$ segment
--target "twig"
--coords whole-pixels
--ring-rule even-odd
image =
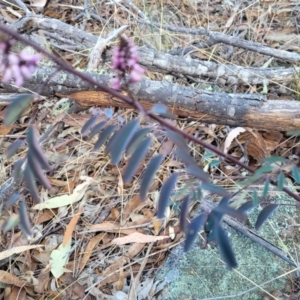
[[[300,55],[296,53],[283,50],[275,49],[265,46],[260,43],[244,40],[237,37],[227,35],[223,33],[212,31],[205,29],[192,29],[167,25],[162,25],[158,23],[150,23],[145,20],[143,21],[137,21],[140,22],[147,23],[150,25],[165,29],[170,31],[183,33],[197,35],[207,35],[209,38],[209,45],[217,44],[218,43],[222,43],[233,46],[252,51],[258,53],[285,60],[288,60],[296,63],[300,62]],[[177,55],[184,55],[192,51],[196,51],[198,46],[197,44],[192,47],[188,47],[184,49],[171,50],[168,54]],[[199,46],[202,47],[206,43],[200,43]]]
[[[128,25],[124,25],[114,30],[105,38],[99,36],[99,37],[96,44],[91,52],[89,56],[87,69],[97,69],[101,60],[101,56],[107,45],[117,38],[120,35],[128,28]]]
[[[140,17],[144,20],[148,21],[146,22],[150,22],[150,21],[142,11],[133,3],[132,2],[131,0],[125,0],[125,2],[127,5],[135,10],[139,16]]]
[[[150,253],[154,245],[154,242],[153,242],[148,245],[148,248],[143,261],[138,272],[138,273],[134,279],[131,285],[131,288],[128,296],[128,300],[132,300],[136,299],[137,295],[136,294],[136,289],[138,285],[140,278],[148,260]]]
[[[31,13],[31,12],[24,3],[20,0],[14,0],[14,1],[19,7],[20,8],[26,13],[26,15],[32,14]]]

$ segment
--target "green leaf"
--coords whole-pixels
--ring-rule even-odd
[[[23,159],[21,159],[17,161],[14,163],[14,167],[13,176],[15,181],[17,181],[20,177],[22,169],[21,170],[23,163],[24,165],[25,159],[24,157]]]
[[[300,182],[300,176],[299,171],[297,166],[293,166],[292,171],[293,176],[296,183],[299,184]]]
[[[62,275],[63,275],[66,270],[65,267],[69,259],[69,256],[71,252],[71,246],[72,238],[70,238],[65,246],[64,247],[62,243],[56,250],[53,250],[50,256],[51,260],[51,271],[52,275],[56,278],[58,278]]]
[[[27,136],[27,141],[29,146],[29,150],[33,156],[38,162],[42,167],[44,169],[48,171],[52,170],[51,169],[51,167],[48,161],[43,152],[39,142],[37,138],[36,137],[33,125],[30,125],[28,129]]]
[[[265,158],[263,161],[266,163],[270,163],[283,162],[285,161],[285,158],[278,156],[270,156],[272,157]]]
[[[167,207],[169,204],[171,194],[175,186],[177,180],[178,174],[174,173],[166,180],[161,189],[160,196],[158,201],[157,216],[158,219],[163,219],[165,216],[165,211]]]
[[[115,125],[110,125],[104,129],[99,135],[99,137],[97,141],[94,146],[94,151],[98,151],[105,142],[109,136],[110,136],[117,126]]]
[[[19,94],[21,95],[17,95],[10,105],[9,104],[4,113],[4,124],[7,126],[12,125],[22,114],[31,103],[34,99],[34,95],[32,94]]]
[[[205,159],[206,160],[211,158],[215,156],[215,154],[209,151],[205,151],[204,156],[203,154],[203,159]]]
[[[207,190],[211,192],[221,196],[224,197],[228,197],[229,195],[229,193],[223,188],[219,186],[214,185],[214,184],[205,183],[201,185],[201,188],[205,190]]]
[[[7,201],[6,200],[5,207],[6,209],[10,209],[20,198],[24,198],[22,197],[24,196],[18,193],[15,193],[11,195]]]
[[[114,141],[111,145],[110,152],[111,156],[111,160],[113,164],[117,165],[121,159],[122,154],[126,148],[139,126],[140,120],[138,119],[134,119],[136,120],[131,121],[128,123],[117,132],[115,134],[112,138]],[[108,144],[107,149],[109,146]]]
[[[9,216],[5,221],[2,226],[2,231],[5,233],[10,230],[17,226],[19,224],[20,220],[20,219],[19,215],[15,214],[13,214]]]
[[[204,213],[203,213],[193,219],[189,225],[187,227],[186,233],[186,237],[184,243],[184,250],[185,252],[189,251],[193,243],[197,236],[197,234],[204,225],[205,223],[206,218],[206,214]]]
[[[213,167],[219,166],[220,162],[220,160],[216,159],[212,160],[209,164],[212,168]]]
[[[27,210],[26,205],[24,200],[21,200],[19,203],[19,211],[20,221],[19,226],[25,236],[28,238],[32,235],[32,232],[31,227]]]
[[[255,208],[256,206],[257,208],[258,202],[255,206],[252,200],[251,200],[249,201],[248,201],[242,204],[238,209],[240,211],[244,213],[248,212]]]
[[[163,155],[158,155],[154,157],[153,157],[148,164],[148,165],[142,179],[140,187],[140,195],[141,201],[145,201],[147,196],[148,191],[150,188],[152,184],[154,176],[162,162],[164,157]]]
[[[34,201],[35,200],[37,202],[41,202],[37,188],[34,177],[32,173],[28,164],[27,164],[24,171],[24,179],[27,187]]]
[[[81,134],[84,135],[94,126],[97,121],[98,116],[92,116],[83,126],[81,130]]]
[[[107,122],[108,121],[103,121],[95,125],[93,129],[91,131],[89,135],[89,139],[91,139],[97,134],[100,132]]]
[[[257,220],[255,224],[255,229],[258,230],[261,228],[261,227],[265,222],[273,213],[278,207],[278,205],[276,204],[270,204],[262,210],[258,216]]]
[[[209,178],[208,174],[206,173],[200,168],[196,165],[191,165],[186,168],[187,173],[192,175],[196,177],[205,183],[208,183],[210,179]]]
[[[24,144],[24,140],[17,140],[9,146],[6,151],[6,155],[8,159],[12,157],[12,156],[16,154],[17,150]]]
[[[268,173],[272,171],[273,169],[273,167],[269,165],[265,165],[267,166],[264,166],[260,168],[257,170],[256,169],[255,175],[262,175],[264,173]]]
[[[295,131],[290,131],[286,132],[286,135],[289,136],[299,136],[300,134],[300,130],[293,130]]]
[[[44,173],[39,163],[35,158],[35,157],[31,151],[30,149],[27,155],[28,164],[34,176],[39,182],[40,184],[44,186],[44,188],[49,189],[49,191],[52,187],[47,177]]]
[[[234,252],[233,252],[231,244],[229,239],[224,229],[220,226],[219,225],[216,229],[215,234],[215,239],[219,249],[222,258],[226,264],[229,269],[230,270],[237,267],[237,263]]]
[[[264,184],[264,188],[262,196],[263,199],[268,195],[270,183],[269,180],[266,180]]]
[[[180,230],[184,232],[187,225],[187,220],[188,212],[190,201],[190,197],[188,194],[187,196],[183,198],[181,206],[180,217]]]
[[[166,133],[167,137],[175,143],[179,149],[183,150],[187,152],[189,152],[189,148],[185,140],[181,135],[176,132],[170,130],[166,130]]]
[[[256,190],[255,189],[252,193],[252,201],[254,206],[257,206],[259,204],[259,200],[258,195]]]
[[[279,191],[282,191],[284,186],[285,176],[283,172],[281,171],[279,174],[277,183],[277,187]]]
[[[197,164],[195,160],[192,157],[189,152],[189,151],[184,150],[180,149],[176,149],[174,153],[175,153],[175,154],[186,166],[193,165]]]
[[[129,160],[123,176],[124,182],[125,183],[129,183],[136,171],[139,165],[144,158],[152,142],[152,138],[148,137],[140,143],[132,155]]]
[[[156,104],[152,107],[151,112],[153,112],[155,114],[168,118],[172,119],[176,119],[176,117],[171,113],[166,105],[159,103],[157,104]]]
[[[150,131],[150,128],[148,127],[144,128],[142,128],[137,131],[132,138],[126,150],[126,154],[129,155],[131,155],[137,147],[139,144]]]

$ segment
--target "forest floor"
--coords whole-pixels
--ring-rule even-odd
[[[153,143],[146,158],[147,162],[156,152],[167,156],[156,175],[146,202],[141,202],[139,196],[140,181],[146,165],[141,164],[134,178],[129,184],[124,184],[122,174],[128,161],[126,155],[118,166],[114,166],[102,148],[97,152],[93,150],[95,140],[87,141],[80,134],[81,128],[91,116],[91,108],[77,113],[67,113],[70,102],[67,98],[48,97],[44,101],[33,104],[13,126],[0,126],[0,186],[8,182],[12,176],[13,164],[19,159],[25,157],[27,146],[23,146],[13,158],[6,159],[4,155],[7,148],[17,139],[24,138],[29,124],[34,123],[40,137],[54,122],[60,121],[53,134],[41,144],[54,171],[47,175],[53,187],[50,191],[39,189],[44,205],[38,205],[33,202],[28,192],[24,191],[34,234],[30,241],[17,229],[1,234],[0,255],[0,286],[3,290],[0,299],[55,299],[155,299],[159,291],[159,283],[148,279],[155,276],[159,267],[163,265],[173,248],[181,244],[184,236],[179,230],[178,209],[181,199],[195,187],[195,183],[185,172],[184,165],[174,156],[174,142],[166,137],[162,128],[152,120],[143,120],[142,124],[151,128]],[[296,1],[279,0],[275,1],[191,1],[132,1],[58,0],[49,1],[35,0],[25,2],[28,9],[33,13],[64,22],[96,36],[106,37],[121,26],[129,25],[123,34],[133,39],[138,46],[145,46],[163,52],[190,47],[194,48],[188,55],[196,59],[239,66],[261,68],[298,67],[297,64],[220,43],[199,49],[195,45],[206,42],[208,38],[203,35],[195,35],[163,29],[163,25],[196,29],[202,28],[292,52],[300,53],[300,4]],[[214,145],[256,169],[261,166],[260,159],[271,155],[278,156],[299,164],[299,137],[282,132],[238,127],[237,130],[224,125],[206,124],[198,120],[179,118],[172,121],[174,125],[210,144]],[[274,82],[256,85],[223,85],[208,78],[187,78],[175,73],[167,75],[163,72],[146,70],[145,76],[151,80],[172,82],[177,84],[210,91],[266,94],[278,99],[300,100],[300,75],[296,73],[292,80],[283,84]],[[239,180],[247,178],[249,174],[236,165],[223,161],[219,164],[214,163],[220,158],[190,141],[189,146],[194,158],[209,176],[212,182],[230,191],[237,191]],[[53,42],[50,34],[39,29],[38,34],[47,49],[77,69],[86,69],[91,49],[73,50],[62,37],[61,44]],[[179,173],[177,186],[164,222],[155,219],[157,202],[162,184],[174,171]],[[1,23],[14,24],[26,14],[17,6],[0,0]],[[286,220],[286,232],[295,247],[294,261],[298,261],[299,242],[300,238],[299,216],[295,215]],[[103,118],[112,115],[112,124],[119,124],[136,118],[139,114],[132,109],[103,109]],[[281,275],[289,279],[291,288],[285,291],[286,298],[279,298],[273,295],[263,299],[298,299],[299,279],[291,277],[283,270]],[[299,189],[291,173],[291,165],[287,164],[283,172],[297,193]],[[111,62],[107,60],[103,51],[100,73],[112,73]],[[17,209],[13,207],[12,211],[2,211],[0,226]],[[118,43],[117,37],[106,46],[110,49]],[[212,202],[217,203],[220,198],[205,194]],[[262,181],[254,187],[261,192],[265,185]],[[148,296],[139,297],[147,284]],[[194,200],[190,209],[192,215],[198,203]],[[157,25],[151,26],[144,24],[145,18]],[[1,117],[5,108],[0,106]],[[282,232],[276,232],[279,239]]]

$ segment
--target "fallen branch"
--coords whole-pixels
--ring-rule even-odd
[[[165,53],[159,52],[149,48],[144,47],[140,47],[139,52],[140,58],[139,62],[150,71],[158,72],[176,75],[191,76],[197,79],[208,79],[216,83],[230,85],[259,85],[272,83],[279,84],[291,82],[300,71],[300,68],[252,68],[238,66],[231,64],[218,64],[214,62],[188,58],[189,57],[179,57]],[[76,51],[80,51],[95,47],[98,41],[98,37],[72,26],[55,19],[46,18],[38,15],[30,15],[11,25],[12,28],[20,32],[24,32],[36,30],[43,30],[45,35],[49,37],[52,45],[61,49]],[[233,39],[245,42],[248,45],[256,44],[252,51],[260,47],[265,48],[271,57],[273,51],[282,53],[281,58],[289,60],[291,55],[296,61],[300,61],[300,55],[286,51],[274,49],[261,44],[243,40],[217,33],[212,33],[224,40],[228,39],[228,43]],[[205,34],[210,31],[202,29],[195,31],[199,34]],[[112,55],[111,51],[107,51],[107,59],[110,60]],[[67,44],[63,46],[56,45],[56,42]]]
[[[296,130],[300,128],[300,102],[288,100],[267,100],[263,95],[257,94],[238,94],[216,93],[192,88],[166,82],[144,80],[132,86],[132,93],[146,109],[157,103],[162,103],[168,106],[175,115],[197,119],[207,123],[224,124],[234,126],[245,126],[260,129],[280,131]],[[39,68],[34,74],[30,81],[25,82],[24,88],[35,92],[40,90],[40,86],[44,83],[47,78],[52,76],[42,92],[42,96],[52,96],[56,94],[61,97],[68,97],[74,100],[78,105],[86,107],[97,106],[130,107],[130,105],[102,91],[96,91],[96,88],[72,74],[62,71],[52,75],[56,70],[52,68]],[[85,75],[90,76],[98,82],[109,86],[112,76],[89,72],[84,72]],[[22,90],[13,87],[10,85],[1,83],[0,87],[2,86],[5,92],[19,92]],[[122,95],[126,95],[125,91]]]

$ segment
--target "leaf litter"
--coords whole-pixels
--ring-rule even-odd
[[[148,262],[144,267],[145,276],[141,277],[137,290],[142,295],[153,295],[154,300],[159,284],[150,278],[166,257],[170,248],[182,241],[182,233],[178,230],[179,222],[178,215],[173,206],[169,206],[164,222],[155,219],[156,213],[156,192],[161,190],[162,185],[170,176],[175,165],[179,174],[176,190],[171,199],[176,205],[187,193],[187,175],[181,175],[185,167],[176,158],[173,147],[174,143],[166,138],[162,130],[151,122],[143,120],[141,126],[150,126],[154,142],[131,182],[124,184],[121,175],[129,158],[123,159],[117,168],[111,164],[109,157],[104,155],[104,146],[94,152],[95,136],[89,142],[81,137],[80,130],[91,116],[86,112],[72,115],[64,115],[65,128],[58,133],[56,138],[50,138],[43,147],[54,171],[47,177],[54,188],[47,194],[38,188],[44,202],[35,205],[27,198],[32,224],[39,234],[34,233],[34,242],[39,241],[38,245],[30,245],[28,241],[21,238],[19,232],[15,232],[13,239],[4,234],[0,254],[1,260],[10,259],[21,267],[22,272],[30,271],[27,254],[31,254],[35,275],[39,283],[34,289],[37,298],[46,293],[49,298],[60,298],[65,288],[75,297],[71,299],[97,299],[100,294],[104,297],[121,293],[129,295],[129,285],[119,283],[136,275],[147,252],[148,243],[157,242],[148,257]],[[280,132],[260,132],[243,128],[229,134],[225,125],[200,125],[196,121],[176,120],[178,127],[201,138],[206,142],[220,145],[225,142],[225,149],[234,156],[243,159],[250,158],[254,166],[271,151],[286,157],[293,154],[290,149],[297,147],[298,139],[284,139]],[[212,158],[204,158],[204,149],[189,143],[192,156],[202,169],[223,188],[232,188],[235,178],[242,175],[236,166],[222,162],[219,168],[211,165]],[[144,191],[144,203],[139,199],[139,185],[147,164],[158,152],[166,157],[154,176],[153,184]],[[68,15],[76,17],[76,10],[65,1],[51,1],[44,11],[45,15],[56,17],[62,20]],[[49,99],[48,106],[40,105],[37,116],[38,131],[43,132],[55,119],[48,113],[56,99]],[[18,132],[19,138],[24,138],[22,130],[30,125],[27,119],[37,107],[34,103],[29,109],[23,112],[24,122],[9,126],[1,126],[3,136],[13,131]],[[245,52],[241,54],[234,52],[231,59],[237,64],[255,65],[266,57],[258,54],[254,57]],[[8,270],[0,273],[1,281],[19,288],[32,285],[29,281],[21,280]],[[252,24],[260,24],[263,10],[261,5],[247,7],[244,13]],[[209,25],[211,30],[217,30],[228,21],[225,16],[215,14],[212,9],[203,15],[209,15]],[[92,32],[103,30],[105,34],[110,32],[93,19],[89,19],[86,30]],[[16,151],[16,155],[6,160],[7,165],[12,165],[15,161],[25,157],[23,145]],[[129,22],[128,12],[119,10],[112,22]],[[128,122],[137,116],[129,110],[120,110],[116,113]],[[181,17],[194,15],[195,10],[202,10],[189,3]],[[171,35],[165,35],[164,46],[177,45],[178,41]],[[284,18],[289,9],[292,10],[292,4],[283,11],[274,11],[274,17],[279,20]],[[1,153],[15,141],[2,136]],[[268,33],[266,37],[274,46],[282,46],[282,41]],[[189,25],[198,27],[207,26],[194,17]],[[149,72],[149,78],[162,80],[164,75],[154,72]],[[50,238],[56,241],[47,253],[44,247]],[[101,18],[107,18],[105,4],[101,4],[103,9],[98,9]],[[80,61],[82,57],[78,52],[72,57],[65,54],[65,58]],[[207,59],[208,55],[205,51],[194,54],[202,59]],[[7,179],[8,173],[1,170],[1,184]],[[281,34],[278,28],[275,36],[293,36],[291,32]],[[160,13],[160,9],[155,4],[151,3],[154,12]],[[182,38],[181,43],[188,46],[190,42],[188,38]],[[46,1],[34,1],[35,5],[44,6]],[[223,50],[219,44],[216,49],[222,56]],[[255,32],[258,28],[252,27],[260,42],[261,36]],[[197,87],[206,88],[206,83],[200,83]],[[293,50],[293,43],[289,42],[286,46]],[[117,209],[120,213],[119,218],[114,213]],[[75,1],[74,5],[83,6],[79,2]],[[15,12],[22,13],[15,7]],[[109,125],[117,125],[112,121]],[[88,289],[91,293],[86,297]],[[12,239],[14,244],[10,249]]]

